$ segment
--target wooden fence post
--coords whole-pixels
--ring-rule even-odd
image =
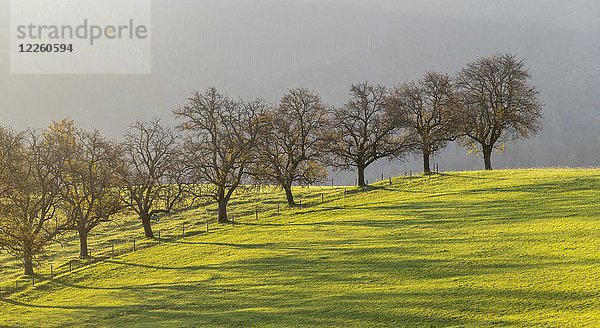
[[[259,214],[258,207],[256,207],[255,212],[255,218],[257,222],[259,219]]]
[[[72,272],[72,260],[69,260],[69,272]]]
[[[389,186],[392,186],[392,179],[393,178],[389,177]]]
[[[324,202],[324,195],[322,192],[321,197],[321,202]]]
[[[280,215],[280,204],[278,201],[277,208],[277,214]]]

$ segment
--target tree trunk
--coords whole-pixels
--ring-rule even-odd
[[[80,259],[84,259],[88,258],[88,232],[85,230],[79,230],[78,232],[79,236],[80,248]]]
[[[423,157],[424,173],[425,175],[429,175],[431,174],[430,163],[430,155],[428,151],[423,151]]]
[[[221,223],[228,223],[227,209],[227,205],[228,201],[226,199],[222,199],[218,201],[218,222]]]
[[[286,198],[288,203],[288,205],[292,207],[296,205],[295,202],[292,191],[292,189],[291,185],[285,185],[284,188],[286,194]]]
[[[147,238],[154,238],[154,237],[151,224],[151,218],[149,214],[142,214],[140,216],[144,230],[145,236]]]
[[[367,186],[365,182],[365,168],[363,165],[359,165],[357,166],[358,178],[358,186],[361,187],[365,187]]]
[[[483,147],[483,154],[484,158],[485,170],[492,170],[492,166],[491,159],[493,147]]]
[[[27,275],[31,276],[34,274],[33,263],[33,257],[31,253],[31,252],[26,250],[23,255],[24,270],[24,274]]]

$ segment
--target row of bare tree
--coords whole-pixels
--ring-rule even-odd
[[[497,54],[471,62],[453,77],[436,72],[429,72],[419,81],[400,84],[390,89],[365,82],[350,86],[350,100],[342,107],[328,106],[315,92],[301,88],[290,90],[275,107],[259,99],[250,101],[232,98],[214,88],[192,94],[174,114],[181,124],[175,130],[157,121],[133,124],[120,143],[108,140],[97,131],[86,131],[76,127],[71,120],[57,121],[41,132],[0,129],[0,247],[24,262],[25,274],[33,274],[33,262],[46,245],[67,231],[76,231],[80,240],[80,258],[88,257],[87,239],[91,231],[125,209],[137,213],[147,238],[153,238],[152,221],[157,215],[210,199],[218,204],[218,223],[228,222],[227,206],[235,191],[250,180],[279,185],[285,192],[288,204],[295,207],[292,185],[309,184],[323,180],[327,175],[327,167],[356,170],[358,186],[365,187],[365,169],[381,158],[402,158],[415,153],[422,154],[425,174],[431,174],[430,158],[454,140],[483,155],[486,169],[491,169],[491,153],[506,142],[530,136],[540,130],[542,104],[522,61],[512,54]]]

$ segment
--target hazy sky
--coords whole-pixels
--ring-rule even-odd
[[[147,120],[156,115],[172,122],[171,111],[179,106],[192,91],[215,86],[235,96],[250,98],[261,97],[273,103],[289,88],[303,86],[317,90],[327,102],[337,106],[345,102],[349,84],[366,80],[387,85],[414,79],[433,68],[450,73],[479,56],[508,51],[516,53],[525,59],[535,83],[541,90],[546,106],[545,130],[539,137],[513,149],[503,156],[504,164],[518,166],[541,165],[600,165],[598,153],[578,162],[568,162],[570,156],[584,157],[585,149],[578,155],[567,155],[564,148],[587,147],[577,142],[599,144],[600,106],[600,64],[600,1],[482,1],[414,1],[270,0],[207,1],[189,0],[152,1],[152,74],[128,76],[108,75],[51,75],[29,76],[9,75],[8,22],[8,0],[0,0],[0,124],[17,128],[46,126],[50,121],[69,116],[83,127],[96,127],[112,137],[119,136],[134,120]],[[460,168],[479,164],[479,160],[453,150],[445,159],[449,166]],[[578,136],[565,145],[556,145],[569,131]],[[551,152],[562,153],[554,158]]]

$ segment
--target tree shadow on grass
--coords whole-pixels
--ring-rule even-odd
[[[288,302],[289,298],[296,296],[285,293],[269,293],[268,299],[250,298],[240,303],[232,303],[230,298],[222,293],[201,297],[199,302],[193,302],[188,298],[180,299],[180,303],[167,305],[159,302],[153,302],[137,305],[93,306],[49,306],[10,301],[11,305],[36,309],[57,310],[65,310],[78,313],[83,322],[91,325],[116,323],[116,325],[138,324],[145,322],[153,326],[168,326],[237,327],[241,326],[262,327],[267,326],[290,327],[338,327],[344,325],[389,327],[423,325],[433,326],[450,325],[484,325],[489,322],[475,319],[450,317],[439,314],[414,314],[407,311],[391,311],[386,307],[370,309],[356,306],[368,295],[355,293],[346,298],[334,297],[321,299],[308,297],[296,297],[294,302]],[[516,321],[498,320],[497,322],[510,323]],[[396,297],[400,299],[406,296],[400,294]]]
[[[235,243],[213,242],[190,241],[182,240],[176,240],[171,243],[177,244],[198,245],[204,245],[219,246],[236,248],[245,249],[251,249],[270,248],[278,245],[274,243]]]
[[[212,265],[162,266],[128,262],[120,259],[107,261],[112,264],[140,268],[136,274],[170,277],[165,271],[174,270],[184,272],[184,276],[171,282],[132,284],[105,286],[78,283],[86,273],[58,278],[49,284],[48,289],[61,289],[73,294],[78,289],[102,290],[106,292],[100,299],[117,298],[123,293],[135,303],[122,305],[91,305],[91,301],[75,305],[55,303],[50,305],[9,299],[3,302],[12,306],[49,310],[61,310],[91,323],[102,322],[107,325],[124,325],[132,320],[156,325],[243,326],[262,326],[270,324],[280,326],[448,326],[531,325],[536,323],[534,314],[544,311],[570,310],[582,304],[590,304],[598,295],[593,292],[575,292],[529,288],[482,288],[451,282],[462,279],[493,274],[521,275],[530,270],[540,270],[583,263],[580,261],[566,261],[556,258],[529,258],[500,261],[496,258],[469,257],[469,262],[464,262],[450,254],[434,258],[419,245],[386,245],[374,240],[344,238],[332,240],[314,240],[308,245],[304,242],[290,242],[255,244],[207,243],[240,250],[266,247],[280,250],[276,256],[256,257]],[[389,282],[393,280],[415,282],[415,287]],[[473,243],[468,239],[461,239],[455,242]],[[517,314],[523,314],[522,320],[514,319]],[[420,283],[427,283],[428,288],[418,287]],[[190,247],[203,247],[200,243]]]
[[[138,286],[131,290],[139,300],[137,304],[115,305],[42,305],[12,300],[2,301],[10,305],[35,309],[66,310],[85,320],[96,320],[108,325],[121,325],[133,321],[157,325],[174,324],[179,325],[190,324],[204,326],[262,326],[270,324],[289,327],[304,326],[337,326],[344,325],[367,326],[477,326],[506,325],[525,326],[537,324],[535,314],[541,311],[573,310],[574,304],[586,303],[598,296],[594,293],[529,290],[525,289],[481,288],[465,286],[450,288],[441,287],[430,290],[408,290],[400,291],[391,289],[368,291],[357,288],[334,292],[320,291],[309,285],[306,291],[299,291],[292,288],[275,289],[248,290],[246,285],[233,284],[235,288],[226,289],[220,288],[189,287],[177,285],[156,287],[152,285]],[[522,319],[513,319],[519,314],[523,314]]]
[[[442,177],[447,177],[460,179],[471,180],[496,180],[494,181],[503,180],[507,180],[507,178],[503,178],[491,176],[478,176],[470,174],[466,174],[446,173],[436,173],[436,175],[438,175]]]

